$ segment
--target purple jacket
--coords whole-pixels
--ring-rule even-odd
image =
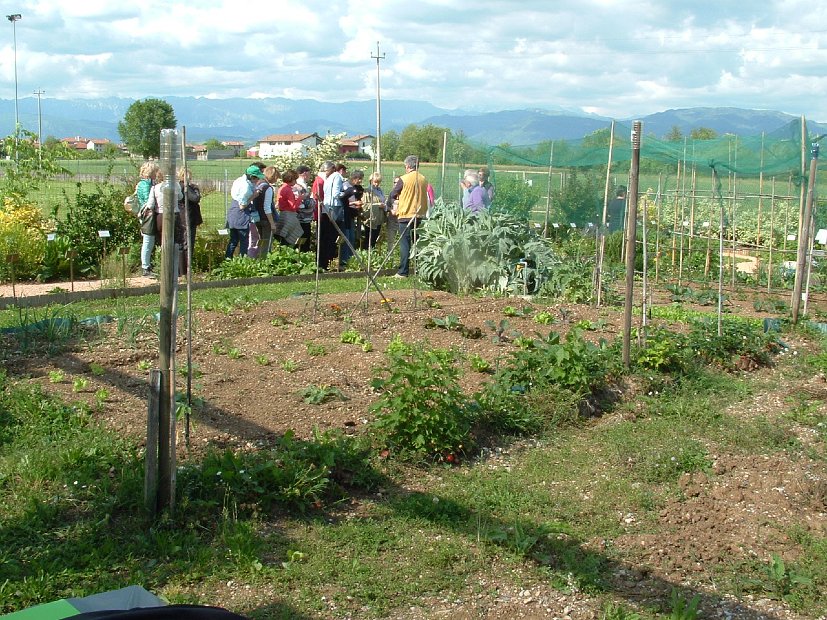
[[[473,213],[478,213],[486,207],[486,200],[485,190],[482,186],[476,185],[468,193],[463,196],[463,207],[469,210]]]

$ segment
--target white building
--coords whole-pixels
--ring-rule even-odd
[[[277,134],[267,136],[259,140],[259,151],[258,156],[263,159],[292,154],[299,152],[306,156],[309,148],[317,146],[322,143],[322,139],[317,133],[305,134],[294,133],[296,134]]]

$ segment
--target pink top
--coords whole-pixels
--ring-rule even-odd
[[[284,212],[296,212],[302,200],[294,193],[292,185],[284,183],[280,188],[278,194],[278,210]]]

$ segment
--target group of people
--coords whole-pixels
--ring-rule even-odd
[[[227,211],[226,224],[229,238],[224,257],[231,258],[237,253],[255,258],[265,257],[275,241],[307,252],[318,248],[318,263],[323,270],[334,269],[347,263],[357,249],[374,249],[380,240],[381,229],[385,227],[387,244],[391,249],[399,233],[403,257],[400,275],[407,275],[407,260],[410,250],[411,221],[423,218],[434,203],[434,191],[423,175],[417,173],[424,184],[416,198],[416,209],[405,191],[405,175],[394,180],[394,189],[386,196],[381,188],[382,178],[379,172],[372,173],[366,181],[363,170],[348,171],[346,165],[325,161],[311,183],[309,167],[303,166],[281,173],[273,167],[259,163],[250,165],[233,184],[230,193],[232,199]],[[418,159],[412,156],[406,159],[406,175],[418,168]],[[316,221],[318,238],[312,241],[312,224]]]
[[[489,179],[490,174],[487,167],[482,167],[476,171],[472,169],[466,170],[460,185],[462,189],[462,206],[474,213],[478,213],[484,209],[490,207],[494,199],[494,186]]]
[[[160,241],[163,229],[163,223],[168,191],[172,194],[174,202],[174,243],[181,248],[178,266],[179,274],[186,274],[190,263],[191,252],[194,248],[197,229],[203,222],[200,206],[201,194],[199,187],[192,183],[190,172],[184,169],[179,172],[177,183],[165,177],[157,162],[149,161],[142,165],[139,172],[140,177],[133,195],[127,203],[140,221],[142,237],[141,258],[142,275],[149,277],[158,277],[152,269],[152,259],[155,247]]]
[[[434,189],[419,171],[419,159],[413,155],[404,159],[405,173],[393,179],[393,187],[387,195],[381,190],[382,176],[378,171],[370,174],[366,180],[363,170],[348,171],[345,165],[326,160],[311,182],[311,169],[304,165],[282,172],[261,162],[253,163],[232,183],[225,225],[229,238],[224,255],[228,260],[236,254],[260,259],[266,257],[275,242],[304,251],[318,251],[318,264],[322,270],[335,269],[346,264],[357,249],[373,249],[380,243],[381,230],[384,226],[387,248],[391,250],[399,237],[400,263],[396,277],[408,277],[409,260],[416,227],[427,216],[434,204]],[[141,264],[144,275],[154,277],[151,262],[156,240],[160,239],[168,183],[156,162],[147,162],[142,166],[133,209],[140,220],[143,238]],[[175,243],[181,246],[180,274],[187,272],[187,248],[193,248],[197,228],[203,221],[200,208],[201,192],[183,170],[173,188],[175,199]],[[461,182],[463,206],[475,213],[490,206],[494,198],[494,186],[490,183],[488,169],[466,170]],[[314,239],[311,232],[315,221],[318,238]]]

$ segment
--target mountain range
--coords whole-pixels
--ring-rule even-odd
[[[376,100],[335,102],[279,98],[245,99],[214,99],[195,97],[164,97],[174,108],[179,127],[186,126],[188,142],[195,143],[214,138],[221,140],[240,140],[251,145],[268,134],[320,133],[376,134]],[[548,140],[577,139],[610,125],[611,119],[572,111],[539,109],[507,110],[489,113],[443,109],[424,102],[407,100],[382,100],[382,131],[400,131],[409,124],[431,124],[462,132],[470,140],[486,144],[528,145]],[[25,97],[18,101],[19,118],[22,128],[37,133],[41,121],[43,136],[101,138],[119,141],[117,125],[134,100],[125,98],[79,99],[71,100]],[[700,127],[711,128],[719,134],[756,135],[778,129],[797,117],[776,111],[718,107],[697,107],[663,111],[636,119],[618,120],[625,125],[631,125],[632,120],[642,120],[645,134],[663,138],[675,126],[685,135]],[[0,125],[8,135],[14,131],[14,100],[0,100]],[[810,132],[825,133],[827,124],[808,121]]]

